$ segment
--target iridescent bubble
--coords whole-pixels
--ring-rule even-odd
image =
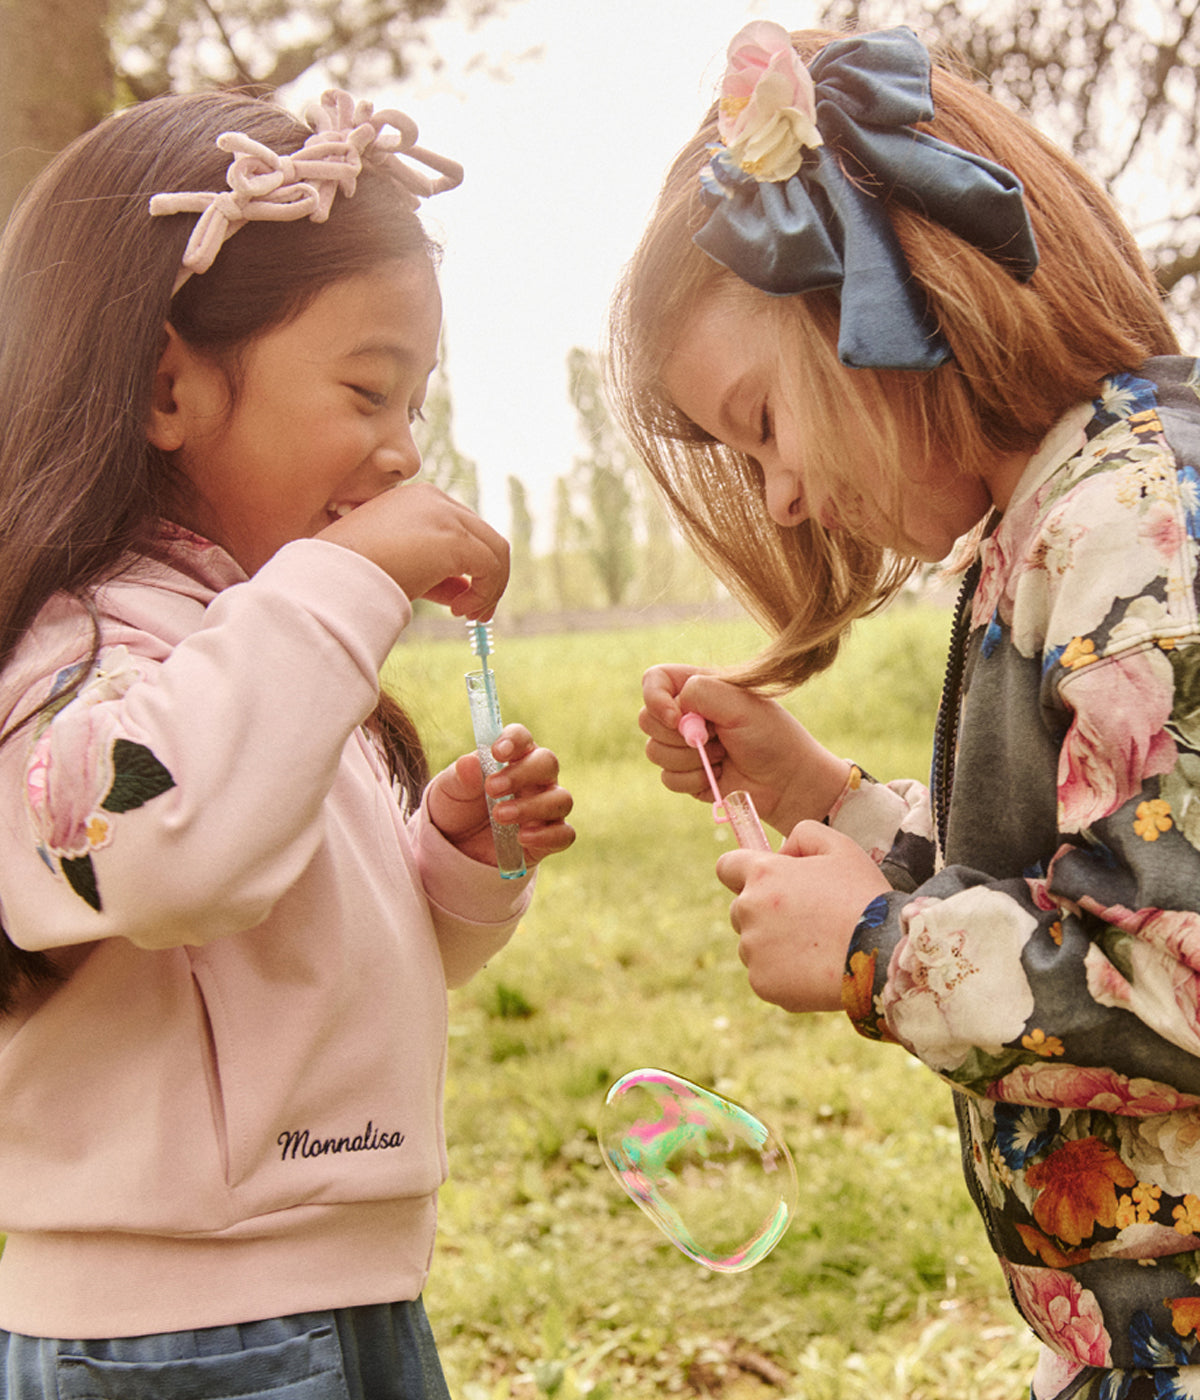
[[[798,1188],[794,1164],[785,1144],[761,1120],[738,1103],[662,1069],[645,1068],[626,1073],[608,1091],[597,1131],[604,1159],[623,1189],[683,1253],[715,1272],[741,1272],[762,1260],[782,1237],[796,1208]]]

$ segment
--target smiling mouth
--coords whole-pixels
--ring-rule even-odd
[[[346,502],[326,505],[326,513],[332,523],[333,522],[343,518],[357,508],[358,503]]]

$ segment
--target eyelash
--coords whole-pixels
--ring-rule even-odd
[[[388,401],[388,395],[356,385],[351,385],[352,391],[376,408],[384,408]]]
[[[389,395],[368,389],[363,386],[351,385],[352,391],[376,409],[385,409],[389,401]],[[425,422],[425,416],[420,407],[408,409],[408,420],[410,424],[417,422]]]

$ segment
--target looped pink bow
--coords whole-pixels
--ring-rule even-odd
[[[152,196],[148,209],[152,217],[197,211],[200,215],[187,244],[174,292],[193,274],[208,270],[225,240],[251,220],[290,221],[306,217],[318,223],[327,220],[335,194],[353,195],[365,158],[391,173],[405,189],[412,209],[419,200],[458,186],[464,175],[460,164],[416,145],[418,129],[412,118],[391,108],[375,113],[371,102],[355,100],[343,90],[329,90],[304,113],[313,133],[296,153],[282,156],[240,131],[223,132],[217,139],[217,147],[234,155],[226,173],[227,191],[164,192]],[[399,158],[399,152],[438,173],[433,180]]]

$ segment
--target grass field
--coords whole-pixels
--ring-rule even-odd
[[[656,661],[730,662],[753,653],[761,639],[750,623],[696,624],[552,637],[497,639],[495,666],[506,717],[521,720],[561,756],[564,781],[575,795],[576,846],[545,866],[534,907],[510,947],[452,1000],[447,1113],[452,1179],[443,1192],[440,1241],[426,1298],[456,1400],[594,1396],[596,1400],[641,1400],[663,1395],[821,1400],[1017,1400],[1026,1393],[1035,1348],[1014,1314],[961,1179],[948,1091],[900,1050],[860,1041],[841,1016],[790,1017],[750,994],[727,920],[728,895],[712,874],[721,845],[705,806],[666,793],[644,756],[637,723],[642,669]],[[788,1142],[801,1177],[797,1222],[766,1261],[742,1275],[712,1274],[673,1248],[615,1185],[601,1161],[594,1128],[608,1086],[626,1070],[660,1066],[717,1089],[761,1113]],[[860,627],[835,669],[804,688],[792,707],[825,741],[881,777],[924,775],[949,619],[939,610],[900,607]],[[461,673],[473,664],[466,642],[408,641],[395,653],[388,677],[417,716],[436,765],[472,745]]]

